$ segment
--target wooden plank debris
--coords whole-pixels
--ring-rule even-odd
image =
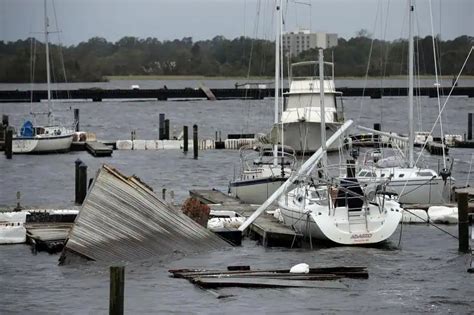
[[[315,281],[293,280],[274,279],[262,278],[212,278],[196,278],[191,281],[195,284],[205,288],[237,287],[254,288],[287,288],[291,287],[306,288],[338,289],[346,289],[347,287],[340,282],[336,281],[326,282],[328,281]]]
[[[198,224],[181,212],[176,210],[167,203],[156,196],[150,188],[136,177],[126,177],[112,167],[104,165],[98,172],[72,228],[70,232],[61,258],[61,262],[66,262],[70,252],[77,253],[90,259],[108,262],[127,261],[135,261],[162,254],[170,254],[177,251],[187,253],[217,249],[229,245],[213,233]]]
[[[339,280],[343,278],[368,279],[367,267],[349,267],[343,266],[336,267],[310,268],[308,273],[290,273],[290,269],[249,270],[246,267],[241,269],[233,267],[225,271],[198,269],[181,269],[169,270],[173,277],[186,279],[195,284],[204,288],[237,287],[268,288],[291,287],[318,288],[346,288]]]

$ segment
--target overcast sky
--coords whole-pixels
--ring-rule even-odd
[[[98,35],[114,42],[124,36],[155,37],[161,40],[169,40],[192,36],[194,40],[209,39],[221,34],[230,39],[243,35],[268,39],[273,38],[272,11],[274,0],[55,0],[54,5],[63,44],[71,45]],[[283,1],[289,4],[285,10],[285,30],[292,31],[301,28],[336,33],[341,37],[350,38],[360,29],[366,29],[378,38],[393,39],[406,37],[407,32],[405,11],[407,0],[296,0]],[[39,35],[34,33],[42,30],[43,12],[43,0],[0,0],[0,40],[10,41]],[[441,33],[442,39],[449,39],[462,35],[474,36],[474,0],[431,0],[433,13],[435,34]],[[418,33],[423,36],[431,33],[429,0],[415,0],[417,17]],[[53,2],[48,0],[51,24],[55,28]],[[300,4],[305,2],[311,5]]]

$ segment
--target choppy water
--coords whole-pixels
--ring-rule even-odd
[[[336,313],[471,313],[474,308],[474,278],[466,272],[466,257],[457,253],[457,240],[429,226],[403,226],[401,247],[397,248],[400,229],[385,248],[363,248],[339,247],[310,250],[267,249],[247,240],[242,247],[220,251],[187,256],[161,257],[139,264],[130,264],[126,270],[125,306],[128,313]],[[71,205],[74,197],[74,162],[78,157],[88,165],[91,177],[102,163],[108,163],[127,174],[136,174],[157,191],[164,187],[174,190],[178,201],[185,199],[190,189],[215,187],[224,190],[233,174],[233,166],[238,163],[238,152],[229,150],[201,151],[199,161],[176,150],[162,151],[115,151],[112,157],[97,159],[84,152],[73,152],[61,155],[16,156],[9,162],[0,155],[0,205],[11,206],[15,204],[16,191],[22,191],[22,204],[66,207]],[[40,253],[33,257],[27,245],[0,246],[0,313],[45,313],[83,314],[108,313],[108,268],[94,263],[58,267],[57,256]],[[147,139],[157,138],[158,114],[165,113],[178,133],[182,126],[198,123],[201,137],[213,137],[216,130],[221,130],[224,138],[229,133],[247,132],[267,132],[272,123],[273,99],[246,101],[234,100],[214,102],[205,101],[129,102],[105,101],[101,103],[73,102],[54,106],[59,109],[66,109],[70,106],[81,108],[81,127],[96,133],[99,139],[128,139],[132,130],[136,130],[138,138]],[[330,265],[368,265],[370,276],[369,280],[345,280],[348,290],[296,289],[227,289],[222,292],[235,295],[221,301],[184,280],[168,278],[167,269],[181,267],[223,268],[232,264],[247,264],[260,268],[288,267],[301,261],[315,266]],[[381,100],[347,98],[344,102],[347,117],[356,119],[359,123],[370,126],[382,117],[383,129],[406,133],[406,101],[402,98],[385,98]],[[473,99],[456,97],[448,104],[444,121],[445,132],[462,134],[466,131],[467,113],[473,109]],[[459,182],[465,183],[469,173],[471,151],[467,149],[451,149],[450,155],[455,159],[454,175]],[[30,104],[0,104],[0,114],[8,114],[12,125],[19,126],[30,109]],[[421,98],[422,128],[428,130],[435,119],[438,105],[435,99]],[[439,158],[426,156],[425,162],[436,168]],[[457,234],[457,227],[444,227],[453,234]],[[60,117],[68,117],[73,113],[58,111]]]

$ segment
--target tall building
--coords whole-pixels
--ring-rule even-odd
[[[285,53],[289,53],[291,56],[295,56],[306,50],[313,48],[322,48],[324,49],[332,47],[337,46],[337,34],[331,33],[326,33],[320,32],[312,33],[308,30],[300,30],[297,32],[292,32],[283,34],[282,43]]]

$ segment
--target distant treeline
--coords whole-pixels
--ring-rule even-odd
[[[125,37],[114,43],[98,37],[68,47],[50,45],[53,82],[64,82],[64,71],[68,82],[102,81],[108,76],[149,75],[190,75],[238,77],[274,76],[274,45],[272,41],[254,39],[242,37],[230,40],[218,35],[211,40],[193,42],[192,38],[187,37],[180,40],[160,41],[155,38],[142,39],[134,37]],[[385,76],[404,75],[407,71],[407,49],[408,45],[406,40],[386,41],[369,39],[362,31],[358,36],[347,40],[340,38],[338,46],[325,51],[325,60],[331,60],[334,55],[336,77],[348,76],[364,77],[368,68],[368,76]],[[45,51],[43,43],[29,39],[12,42],[0,42],[0,82],[45,82]],[[438,68],[443,75],[453,75],[458,73],[474,41],[474,37],[462,36],[452,40],[442,41],[436,38],[436,52],[439,61]],[[428,37],[415,39],[417,73],[423,75],[434,74],[434,64],[432,38]],[[318,54],[316,49],[311,49],[292,59],[292,62],[317,59]],[[470,60],[463,75],[474,75],[474,61]],[[366,67],[370,55],[370,66]]]

